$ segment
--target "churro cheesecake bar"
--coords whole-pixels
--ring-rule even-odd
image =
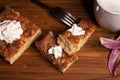
[[[38,41],[36,41],[35,45],[40,52],[42,56],[43,56],[50,62],[55,66],[56,66],[59,71],[63,73],[71,66],[69,65],[72,65],[78,58],[77,54],[70,56],[64,52],[65,51],[61,48],[62,47],[57,44],[57,39],[53,33],[51,32],[48,33],[48,34],[43,37],[43,38]]]
[[[0,55],[7,61],[11,64],[13,64],[23,53],[32,43],[40,34],[41,33],[41,29],[31,22],[26,18],[20,15],[20,13],[15,11],[12,9],[8,7],[4,7],[0,8]]]
[[[64,50],[68,55],[72,55],[78,51],[79,51],[81,47],[85,44],[88,39],[89,37],[90,39],[90,37],[95,30],[95,26],[89,21],[81,19],[79,23],[77,24],[79,25],[75,24],[71,27],[71,28],[66,31],[62,32],[64,33],[59,34],[57,42]]]

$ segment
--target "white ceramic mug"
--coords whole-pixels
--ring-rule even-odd
[[[109,30],[113,32],[117,32],[120,31],[120,12],[114,12],[106,9],[101,5],[103,4],[100,4],[98,0],[94,0],[94,11],[95,17],[97,21],[100,26]]]

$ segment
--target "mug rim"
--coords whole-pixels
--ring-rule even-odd
[[[98,0],[95,0],[98,5],[104,10],[112,14],[118,14],[116,15],[120,14],[120,12],[117,12],[111,11],[103,7]]]

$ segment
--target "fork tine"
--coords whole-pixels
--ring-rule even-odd
[[[75,23],[73,22],[72,22],[66,17],[65,16],[65,15],[61,17],[59,17],[60,20],[70,27]]]
[[[56,17],[62,21],[64,23],[69,26],[72,26],[73,25],[75,21],[73,20],[71,19],[73,18],[70,18],[66,11],[59,7],[55,7],[53,11],[50,12],[50,14]]]
[[[68,20],[69,18],[69,22],[70,20],[72,23],[76,22],[70,17],[68,16],[70,15],[65,15]]]
[[[59,8],[64,15],[67,15],[68,18],[74,22],[77,22],[76,18],[73,16],[68,12],[61,8]]]
[[[73,19],[72,16],[69,16],[68,13],[64,12],[66,13],[61,17],[64,21],[65,22],[66,21],[67,25],[68,23],[70,27],[71,26],[78,21],[75,20],[77,19]],[[69,14],[70,14],[70,13],[69,12]]]
[[[64,16],[58,16],[59,19],[70,27],[75,23],[75,21],[67,15],[62,15]]]
[[[60,20],[68,26],[71,26],[72,24],[68,22],[68,21],[61,18]]]
[[[77,22],[76,18],[73,17],[70,13],[66,11],[61,8],[57,9],[61,11],[60,12],[63,14],[58,17],[61,17],[63,19],[62,22],[64,19],[64,23],[67,23],[68,26],[68,23],[70,27],[71,26],[75,23]]]
[[[68,19],[66,18],[68,17],[62,17],[61,20],[66,24],[69,26],[72,26],[74,24]]]
[[[75,23],[71,21],[68,17],[64,17],[64,21],[65,19],[72,27],[72,23],[73,24]]]
[[[68,15],[69,19],[75,23],[77,23],[77,22],[76,18],[69,13],[68,11],[67,13],[67,17]]]
[[[71,27],[74,23],[77,23],[77,21],[75,17],[70,14],[70,13],[66,11],[61,8],[60,9],[63,15],[64,14],[62,17],[66,20],[67,23],[68,21]]]
[[[77,22],[73,19],[73,18],[68,15],[65,15],[65,16],[69,21],[69,22],[73,24]]]

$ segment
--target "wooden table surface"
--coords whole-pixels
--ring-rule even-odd
[[[41,56],[39,52],[35,49],[34,44],[30,46],[18,60],[12,65],[11,65],[6,62],[0,57],[0,80],[117,80],[115,79],[119,80],[120,76],[120,74],[117,78],[113,78],[109,73],[107,64],[109,53],[110,55],[110,50],[107,49],[100,45],[99,38],[102,37],[107,37],[111,38],[116,36],[119,34],[117,33],[112,33],[98,26],[96,26],[96,30],[89,40],[88,41],[81,49],[78,53],[79,53],[79,60],[74,63],[64,74],[62,74],[59,72],[57,70],[54,66]],[[68,27],[58,21],[54,18],[49,15],[47,11],[40,7],[39,7],[31,2],[30,0],[0,0],[0,6],[8,6],[14,9],[19,12],[25,17],[26,17],[31,21],[37,25],[42,29],[42,32],[41,37],[51,30],[57,34],[58,33],[63,31],[67,29]],[[93,0],[40,0],[43,2],[53,7],[58,6],[62,7],[63,8],[72,14],[77,18],[83,18],[91,20],[92,22],[96,24],[96,22],[94,18],[93,9]],[[118,75],[120,71],[120,68],[117,69]]]

